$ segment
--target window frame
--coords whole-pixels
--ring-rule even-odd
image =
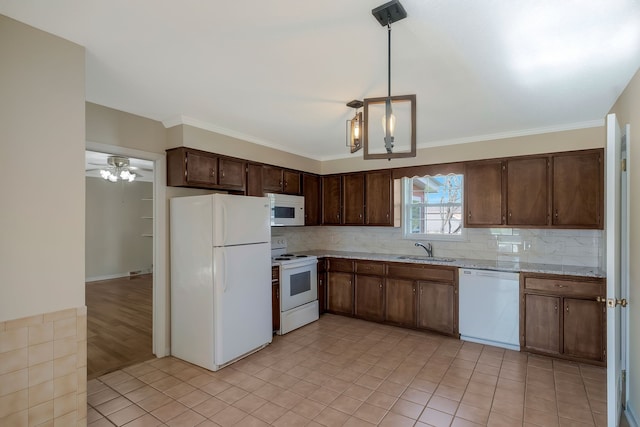
[[[467,241],[467,230],[464,226],[464,173],[433,174],[428,174],[421,176],[407,177],[403,177],[401,182],[402,202],[402,227],[403,239],[410,240],[454,241],[458,242]],[[411,222],[411,211],[413,196],[412,182],[414,178],[435,177],[448,175],[458,175],[462,177],[461,188],[460,213],[460,225],[461,229],[460,234],[411,233],[409,229]]]

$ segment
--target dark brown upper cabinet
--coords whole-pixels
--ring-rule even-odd
[[[316,175],[304,173],[302,177],[303,185],[303,194],[305,198],[305,225],[309,226],[320,225],[321,221],[321,212],[320,177]]]
[[[184,147],[179,147],[174,149],[167,150],[167,185],[211,189],[217,189],[244,192],[246,185],[246,163],[239,159],[231,158]]]
[[[275,166],[263,165],[263,171],[262,175],[263,185],[263,189],[265,193],[282,193],[296,195],[301,194],[301,186],[300,181],[301,177],[301,173],[297,171],[293,171],[281,168]]]
[[[552,225],[560,227],[583,228],[603,228],[604,190],[604,177],[603,154],[602,149],[585,151],[554,154],[552,158],[553,168],[553,180]]]
[[[322,224],[329,225],[341,225],[341,192],[342,188],[340,175],[322,176]]]
[[[364,205],[365,187],[364,174],[360,173],[356,174],[348,174],[342,175],[342,195],[343,217],[342,225],[364,225]]]
[[[369,172],[365,173],[365,224],[375,226],[393,226],[393,181],[391,175],[391,170]]]
[[[473,227],[581,228],[601,229],[603,225],[604,194],[603,149],[579,151],[471,162],[465,164],[465,227]]]
[[[247,188],[246,195],[251,196],[262,197],[264,194],[262,176],[262,170],[263,168],[261,164],[249,163],[247,166]]]
[[[465,165],[464,179],[465,217],[464,223],[466,227],[477,227],[503,225],[505,218],[503,202],[503,172],[504,164],[502,160],[491,160],[487,161],[470,162]]]
[[[537,157],[516,158],[506,160],[506,203],[507,207],[506,224],[514,226],[546,226],[549,222],[549,191],[550,185],[549,178],[549,166],[550,160],[547,156]]]

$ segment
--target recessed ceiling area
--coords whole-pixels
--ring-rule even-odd
[[[319,160],[363,155],[359,152],[351,155],[345,143],[345,124],[354,111],[345,104],[351,100],[386,96],[387,74],[387,32],[370,12],[384,0],[327,0],[322,2],[241,0],[220,2],[154,0],[114,1],[59,0],[48,2],[33,0],[0,0],[0,13],[86,47],[86,101],[164,122],[166,127],[185,123]],[[478,2],[459,0],[401,0],[408,17],[393,24],[392,95],[417,94],[417,144],[420,148],[494,138],[604,125],[603,118],[640,66],[640,2],[636,0],[502,0]]]

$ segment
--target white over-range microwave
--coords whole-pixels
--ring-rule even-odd
[[[304,196],[299,196],[271,193],[266,194],[270,201],[271,213],[271,226],[304,226]]]

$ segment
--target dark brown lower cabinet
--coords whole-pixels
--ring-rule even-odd
[[[606,294],[605,279],[541,274],[537,273],[521,273],[521,291],[521,346],[524,350],[582,362],[587,362],[602,365],[606,364],[606,306],[603,299]]]
[[[529,349],[558,354],[560,350],[560,317],[559,313],[560,305],[560,298],[552,296],[534,295],[525,295],[526,312],[525,323],[525,328],[526,344]]]
[[[385,321],[401,326],[416,327],[416,303],[415,299],[416,293],[416,286],[415,282],[411,280],[387,278],[385,288]]]
[[[454,324],[455,320],[454,287],[452,284],[433,282],[425,282],[417,281],[418,293],[417,327],[428,329],[447,334],[453,334],[455,329]]]
[[[274,332],[280,330],[280,306],[279,283],[279,267],[272,267],[272,329]]]
[[[566,355],[581,358],[600,360],[603,356],[603,350],[605,346],[603,339],[604,315],[605,315],[602,303],[596,301],[579,299],[565,298],[563,314],[564,315],[563,346],[563,353]]]
[[[351,273],[329,271],[327,274],[327,310],[332,313],[339,314],[353,315],[354,300],[353,297],[353,274]]]
[[[384,321],[384,279],[378,276],[356,275],[355,278],[355,316],[368,320],[377,321]]]
[[[326,263],[324,259],[319,259],[317,267],[318,275],[317,279],[318,289],[319,314],[325,313],[326,309]]]

